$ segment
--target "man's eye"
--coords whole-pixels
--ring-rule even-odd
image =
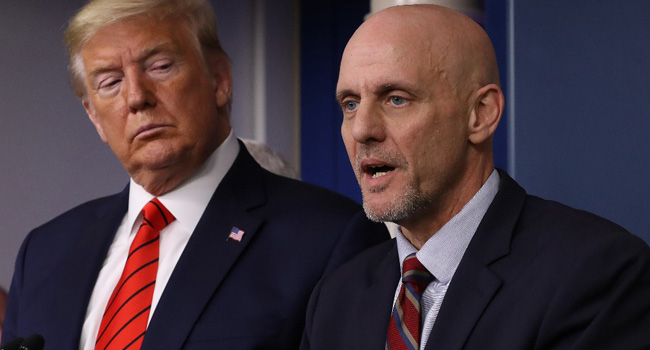
[[[156,62],[151,68],[154,71],[165,71],[171,68],[172,64],[172,62],[167,60],[163,60],[163,61]]]
[[[358,102],[354,101],[345,101],[344,104],[344,109],[347,111],[355,111],[358,106]]]
[[[161,64],[154,67],[156,69],[161,70],[165,70],[171,67],[171,63],[167,63],[165,64]]]
[[[391,96],[390,98],[390,102],[394,105],[398,106],[403,104],[407,101],[405,99],[399,96]]]
[[[110,79],[106,79],[99,83],[98,89],[109,89],[117,85],[121,80],[120,79],[116,79],[112,78]]]

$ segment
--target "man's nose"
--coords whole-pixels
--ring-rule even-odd
[[[143,72],[132,72],[127,77],[127,82],[126,97],[128,106],[131,112],[133,113],[147,108],[154,107],[156,103],[155,94],[155,88],[153,83]]]
[[[385,128],[383,116],[381,109],[375,106],[371,103],[365,103],[361,102],[356,113],[352,119],[351,117],[351,132],[353,137],[356,142],[365,144],[375,142],[382,142],[385,138]]]

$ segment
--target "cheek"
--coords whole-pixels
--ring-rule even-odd
[[[435,128],[431,128],[429,125],[418,123],[411,123],[401,127],[394,132],[390,137],[397,143],[400,153],[414,161],[419,160],[429,155],[430,150],[435,149],[435,140],[437,140],[437,135],[435,135]]]
[[[195,83],[191,86],[183,86],[183,90],[172,90],[168,95],[168,101],[173,101],[173,106],[169,106],[177,111],[176,114],[189,116],[193,123],[200,124],[206,126],[210,124],[217,114],[218,110],[216,102],[216,96],[208,89],[199,85],[201,83]]]
[[[410,176],[413,181],[419,182],[424,181],[441,167],[441,162],[444,157],[446,152],[443,138],[439,135],[438,128],[434,127],[432,122],[428,124],[415,124],[409,125],[408,129],[402,129],[400,134],[395,134],[391,136],[396,142],[397,149],[408,164]],[[396,139],[399,139],[399,144]]]
[[[104,100],[105,99],[96,98],[93,102],[95,114],[105,128],[113,128],[120,123],[124,123],[128,116],[129,110],[125,100],[119,96],[113,98]]]
[[[122,119],[115,117],[105,116],[108,114],[104,114],[99,121],[99,126],[101,129],[101,135],[104,142],[112,143],[119,139],[121,134],[123,134],[123,127],[117,123]]]

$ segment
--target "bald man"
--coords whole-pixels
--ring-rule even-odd
[[[501,350],[544,349],[650,349],[650,250],[648,245],[619,226],[597,216],[527,194],[506,172],[493,168],[492,141],[504,107],[494,50],[485,32],[469,18],[445,8],[429,5],[394,6],[370,17],[354,34],[343,53],[336,95],[343,111],[342,137],[362,191],[365,212],[371,220],[396,222],[395,239],[365,251],[318,284],[311,298],[302,349],[385,349],[497,349]]]

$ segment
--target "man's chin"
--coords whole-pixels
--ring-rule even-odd
[[[410,217],[430,206],[432,202],[430,198],[428,198],[411,186],[407,186],[399,192],[391,193],[385,189],[379,192],[363,191],[363,207],[367,217],[372,221],[381,222],[389,221],[396,222]]]
[[[132,158],[134,162],[140,165],[140,168],[146,169],[152,171],[165,169],[178,163],[188,162],[188,158],[183,156],[183,152],[173,145],[171,144],[166,144],[162,142],[149,144],[146,148],[140,149]]]
[[[391,217],[393,213],[395,203],[389,200],[379,200],[376,198],[368,198],[369,196],[364,193],[363,198],[363,208],[368,218],[373,221],[378,222],[391,221]],[[370,197],[374,197],[377,195],[370,194]]]
[[[172,170],[174,164],[178,162],[174,160],[174,157],[165,157],[158,153],[156,157],[148,156],[143,157],[140,159],[131,159],[131,163],[125,167],[130,175],[134,179],[168,177],[168,172]]]

